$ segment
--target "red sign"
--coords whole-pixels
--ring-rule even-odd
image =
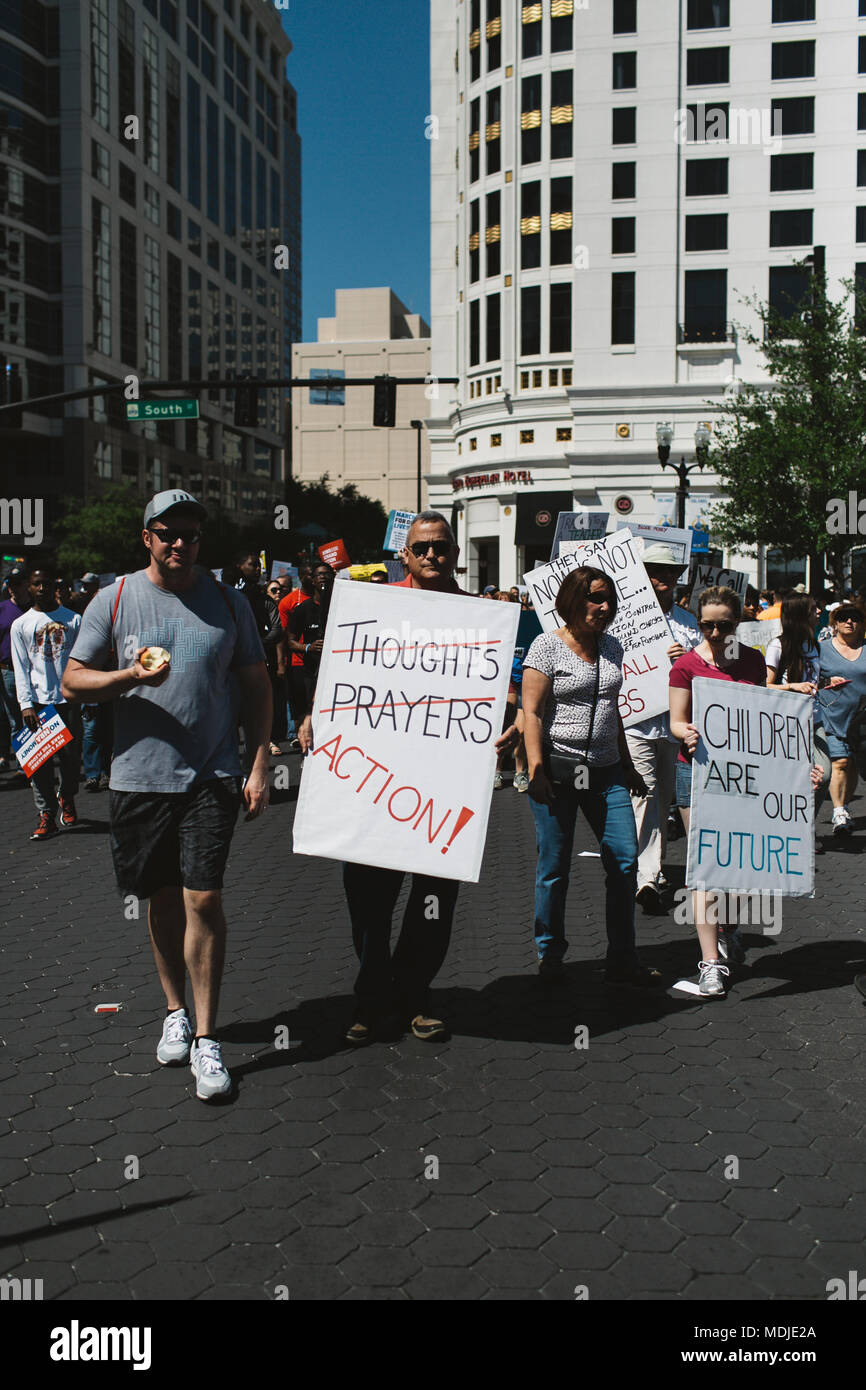
[[[633,509],[633,502],[631,498],[626,495],[621,495],[615,499],[614,506],[616,511],[621,514],[629,514]]]
[[[318,553],[324,561],[338,571],[349,566],[351,563],[342,538],[325,544],[318,548]]]

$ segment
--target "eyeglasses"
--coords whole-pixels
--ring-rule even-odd
[[[151,534],[159,539],[162,543],[170,545],[180,541],[188,545],[193,545],[199,543],[201,536],[201,530],[189,530],[173,528],[158,529],[150,528]]]
[[[736,625],[734,622],[730,621],[712,622],[714,621],[700,621],[699,626],[700,630],[707,635],[714,631],[718,631],[720,635],[725,636],[730,634],[734,629]]]
[[[416,558],[422,558],[426,556],[431,549],[436,557],[442,557],[448,554],[452,548],[452,543],[447,540],[433,540],[429,541],[418,541],[413,543],[408,547]]]

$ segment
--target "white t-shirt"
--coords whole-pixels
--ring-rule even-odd
[[[820,653],[818,647],[814,644],[804,644],[802,651],[804,660],[803,671],[800,681],[805,682],[817,683],[820,671]],[[768,644],[765,655],[766,665],[775,669],[780,683],[789,683],[787,672],[781,673],[779,669],[781,658],[781,639],[777,636]]]
[[[31,608],[13,623],[10,630],[10,640],[18,703],[23,710],[40,705],[66,703],[61,688],[62,677],[81,623],[81,616],[62,605],[47,613]]]
[[[666,616],[672,635],[672,641],[677,642],[687,651],[700,644],[701,634],[697,620],[691,612],[675,604]],[[679,742],[670,734],[670,713],[660,713],[630,726],[626,731],[626,737],[632,736],[643,739],[652,740],[664,739],[674,743]]]
[[[553,687],[546,706],[542,724],[544,745],[557,752],[584,756],[589,738],[588,765],[599,767],[611,766],[619,762],[617,709],[622,680],[623,648],[617,640],[606,632],[599,636],[598,692],[594,716],[592,712],[596,673],[595,664],[581,659],[555,632],[543,633],[532,642],[524,662],[524,667],[537,670],[549,678]]]

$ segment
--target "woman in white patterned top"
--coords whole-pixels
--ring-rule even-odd
[[[620,643],[605,632],[617,611],[617,594],[611,579],[595,567],[581,566],[566,577],[555,602],[565,626],[536,638],[525,657],[523,684],[524,734],[531,781],[529,789],[538,845],[535,905],[535,937],[541,974],[557,973],[567,949],[564,920],[577,810],[581,807],[598,841],[606,876],[607,982],[654,987],[662,982],[658,973],[640,966],[635,947],[634,924],[637,842],[630,792],[646,795],[646,787],[633,766],[618,709],[623,653]]]

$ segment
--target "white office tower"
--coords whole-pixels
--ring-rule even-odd
[[[827,291],[838,297],[842,280],[863,274],[866,260],[866,160],[866,2],[857,0],[431,0],[432,330],[434,376],[460,378],[432,403],[430,501],[456,515],[469,588],[492,582],[509,585],[548,550],[545,513],[587,505],[636,522],[676,521],[675,478],[658,464],[657,425],[673,426],[671,462],[695,462],[695,433],[738,382],[762,377],[761,355],[744,341],[744,327],[758,331],[759,317],[744,301],[754,296],[789,311],[809,289],[810,271],[796,267],[817,245],[826,247]],[[687,520],[692,525],[718,491],[716,476],[693,473]],[[754,559],[738,565],[756,574]]]

